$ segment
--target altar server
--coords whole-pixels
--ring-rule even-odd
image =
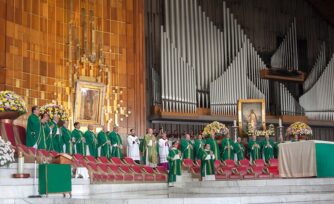
[[[164,168],[168,169],[168,162],[167,158],[169,154],[169,142],[167,136],[167,135],[164,131],[161,135],[162,138],[160,138],[158,143],[159,147],[159,151],[160,165],[166,167]]]
[[[139,149],[140,141],[138,137],[137,135],[136,137],[135,130],[133,129],[131,129],[127,139],[128,145],[128,152],[127,156],[131,158],[138,164],[140,164],[140,153]]]

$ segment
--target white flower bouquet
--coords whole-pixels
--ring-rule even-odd
[[[14,155],[15,149],[13,149],[11,144],[10,141],[5,142],[2,138],[0,135],[0,166],[10,165],[8,164],[15,161]]]

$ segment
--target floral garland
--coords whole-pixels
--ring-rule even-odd
[[[68,115],[66,111],[63,107],[63,106],[55,104],[47,104],[43,106],[40,109],[41,114],[47,113],[50,117],[51,119],[55,116],[59,116],[59,119],[62,121],[68,121]]]
[[[206,136],[211,135],[213,131],[216,133],[220,134],[224,136],[228,134],[229,133],[229,129],[225,126],[225,124],[215,121],[207,125],[206,126],[203,131],[203,135]]]
[[[306,124],[302,122],[296,122],[294,123],[288,127],[287,131],[286,132],[287,135],[290,136],[300,135],[305,136],[312,136],[313,132],[312,134],[312,129]]]
[[[18,112],[20,116],[21,115],[25,114],[27,111],[26,105],[24,100],[18,95],[11,91],[1,91],[0,94],[0,112],[8,112],[12,111],[13,112]]]
[[[247,134],[250,135],[250,136],[255,134],[257,136],[265,136],[267,134],[270,136],[274,136],[275,134],[275,128],[273,124],[270,124],[267,130],[253,130],[252,126],[251,126],[249,122],[248,127],[248,129]]]
[[[10,162],[14,162],[15,160],[14,155],[15,149],[13,149],[11,144],[10,141],[5,142],[0,135],[0,166],[8,165]]]

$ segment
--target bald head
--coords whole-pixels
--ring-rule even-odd
[[[189,142],[190,138],[190,134],[185,134],[186,141],[187,139]]]

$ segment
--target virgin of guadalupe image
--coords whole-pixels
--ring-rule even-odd
[[[257,129],[257,117],[253,109],[252,110],[251,108],[250,113],[248,116],[248,124],[250,124],[250,125],[254,131],[255,130]]]

